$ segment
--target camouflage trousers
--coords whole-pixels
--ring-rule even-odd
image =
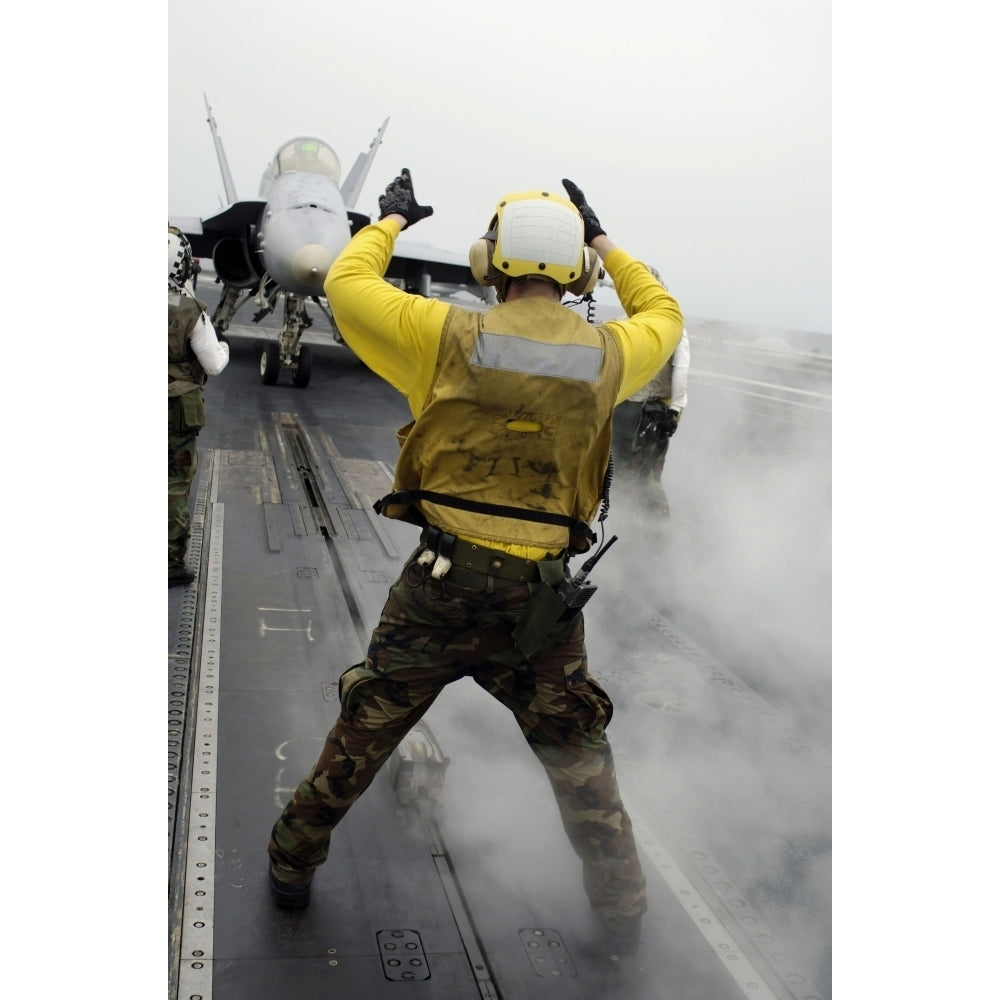
[[[341,711],[310,776],[302,781],[273,828],[268,850],[276,877],[289,882],[304,881],[327,859],[331,832],[369,785],[407,732],[421,719],[447,684],[468,676],[512,712],[526,740],[549,777],[569,841],[583,863],[583,886],[598,916],[613,930],[629,932],[646,910],[645,886],[630,821],[620,797],[612,753],[605,732],[613,711],[609,697],[588,673],[582,618],[547,654],[528,661],[515,648],[510,632],[530,596],[526,584],[483,592],[432,580],[410,585],[419,575],[414,553],[399,580],[392,586],[364,662],[346,669],[339,681]]]
[[[190,527],[189,493],[197,471],[198,458],[196,445],[198,428],[168,433],[168,564],[173,570],[184,566],[189,541]]]

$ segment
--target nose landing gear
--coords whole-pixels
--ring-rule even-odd
[[[312,354],[309,345],[298,345],[298,355],[283,354],[279,344],[269,340],[264,344],[260,358],[260,370],[261,380],[264,385],[275,385],[283,367],[292,372],[292,384],[298,388],[305,388],[309,383],[312,373]]]
[[[260,360],[261,381],[265,385],[275,385],[282,368],[291,371],[293,386],[304,389],[309,383],[312,373],[312,357],[310,348],[300,343],[302,332],[312,324],[305,311],[305,303],[301,297],[286,292],[285,296],[284,321],[278,344],[270,340],[264,345]]]

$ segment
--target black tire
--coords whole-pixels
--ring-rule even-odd
[[[309,384],[312,373],[312,357],[310,348],[305,345],[301,345],[298,357],[297,367],[293,374],[293,386],[300,388],[304,388]]]
[[[260,360],[260,368],[261,380],[264,385],[276,385],[280,371],[280,358],[278,345],[274,342],[270,341],[264,345]]]

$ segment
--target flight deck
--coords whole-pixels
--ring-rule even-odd
[[[622,539],[592,574],[599,590],[586,611],[590,670],[615,700],[615,714],[608,730],[648,884],[649,906],[637,955],[616,957],[603,948],[546,778],[507,712],[469,680],[450,685],[333,834],[329,861],[317,871],[308,909],[288,912],[274,906],[267,883],[269,830],[295,787],[313,765],[338,709],[337,678],[363,655],[391,582],[419,538],[416,527],[376,516],[371,503],[391,488],[396,428],[410,419],[402,397],[316,327],[312,381],[306,389],[260,382],[261,344],[277,333],[263,327],[230,327],[231,364],[206,386],[207,424],[199,438],[199,472],[191,497],[194,584],[169,591],[168,711],[170,986],[171,1000],[266,1000],[282,998],[501,1000],[620,997],[624,1000],[829,1000],[830,810],[828,608],[823,562],[781,565],[789,592],[813,595],[784,621],[755,621],[742,600],[771,569],[729,567],[703,545],[705,526],[725,513],[720,496],[692,497],[745,476],[755,484],[743,510],[792,456],[796,477],[819,475],[801,531],[817,530],[817,549],[824,547],[824,457],[813,441],[829,442],[830,362],[815,351],[726,346],[724,337],[692,334],[691,407],[666,459],[671,523],[648,523],[629,496],[615,494],[604,531]],[[773,668],[778,648],[801,665],[797,676]]]

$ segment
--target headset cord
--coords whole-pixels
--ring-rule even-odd
[[[587,294],[577,299],[567,301],[564,305],[569,308],[586,303],[587,322],[591,325],[596,325],[596,303],[592,292]]]

